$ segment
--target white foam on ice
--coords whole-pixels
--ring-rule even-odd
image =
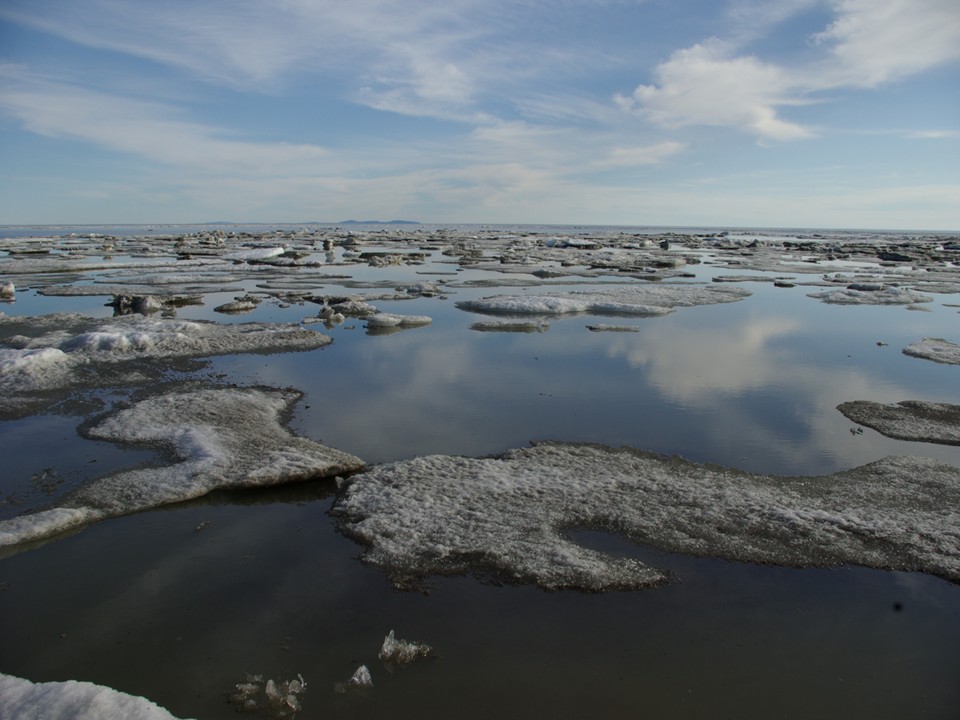
[[[880,289],[874,290],[857,289],[850,287],[809,294],[808,297],[819,299],[825,303],[838,304],[880,305],[925,303],[933,301],[931,297],[907,288],[891,286]]]
[[[661,315],[671,312],[673,308],[710,304],[732,302],[743,299],[752,293],[744,289],[733,287],[708,287],[696,285],[651,285],[622,286],[592,290],[585,290],[537,295],[502,295],[457,302],[455,307],[472,312],[503,314],[536,315],[590,314],[599,315]]]
[[[0,673],[0,718],[28,720],[176,720],[175,716],[155,703],[139,696],[130,695],[107,687],[88,682],[74,681],[34,683],[25,679]]]
[[[492,458],[430,456],[374,467],[346,482],[333,510],[341,530],[367,546],[362,558],[384,569],[399,586],[409,586],[432,574],[473,573],[502,582],[535,583],[547,589],[577,588],[593,591],[642,588],[666,581],[665,572],[634,559],[612,556],[576,545],[565,533],[573,527],[606,530],[667,551],[791,566],[857,565],[929,572],[960,583],[960,469],[925,458],[907,457],[890,458],[824,477],[782,477],[753,474],[625,448],[615,449],[592,445],[545,443]]]
[[[940,338],[925,338],[920,341],[912,344],[902,350],[904,354],[945,364],[960,364],[960,345],[951,342]]]
[[[291,433],[279,420],[300,397],[297,391],[262,388],[222,388],[189,391],[151,397],[109,416],[84,431],[91,438],[123,443],[149,444],[164,448],[178,460],[174,464],[124,471],[96,479],[67,498],[61,506],[0,522],[0,547],[37,540],[105,518],[117,516],[202,496],[216,489],[265,486],[353,472],[363,467],[361,459]]]

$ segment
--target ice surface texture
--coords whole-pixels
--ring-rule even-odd
[[[281,425],[280,419],[301,396],[297,391],[262,388],[229,388],[188,391],[152,397],[109,416],[86,430],[89,437],[117,442],[153,444],[170,451],[179,463],[126,471],[99,478],[75,493],[61,506],[0,522],[0,547],[39,539],[94,521],[202,496],[216,489],[264,486],[353,472],[363,467],[361,459],[295,435]]]
[[[598,315],[662,315],[670,312],[675,308],[737,301],[749,296],[750,292],[742,288],[708,287],[693,285],[646,285],[615,286],[608,289],[573,291],[566,293],[535,295],[501,295],[457,302],[456,307],[468,311],[482,313],[528,315],[556,315],[584,313]]]
[[[31,318],[10,317],[0,313],[0,348],[0,390],[4,393],[24,393],[64,387],[78,381],[77,370],[136,359],[198,357],[245,352],[288,351],[313,349],[326,346],[333,341],[330,337],[294,324],[251,323],[224,325],[210,322],[152,318],[131,315],[108,319],[95,319],[76,314],[57,314]],[[32,335],[14,334],[19,328]]]
[[[945,364],[960,364],[960,345],[938,338],[926,338],[903,349],[904,354]]]
[[[576,545],[564,533],[576,527],[606,530],[667,551],[790,566],[824,566],[847,564],[929,572],[960,583],[960,469],[924,458],[897,456],[824,477],[785,477],[758,475],[625,448],[615,449],[595,445],[544,443],[491,458],[432,456],[374,467],[346,482],[333,510],[342,531],[368,546],[362,558],[384,570],[399,587],[414,586],[427,575],[471,573],[500,582],[537,584],[544,588],[598,591],[645,588],[666,581],[666,573],[634,559],[612,556]]]
[[[94,683],[74,681],[37,683],[0,673],[0,718],[50,720],[177,720],[167,710],[142,697],[130,695]]]
[[[874,429],[889,437],[905,440],[960,445],[960,405],[909,400],[889,405],[867,401],[858,401],[846,402],[838,405],[838,410],[852,421]]]
[[[864,289],[865,285],[860,288],[851,287],[808,294],[809,297],[819,299],[826,303],[839,304],[884,305],[924,303],[932,301],[931,297],[906,288],[902,288],[893,286],[873,289]]]

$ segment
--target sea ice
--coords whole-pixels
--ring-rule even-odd
[[[904,354],[945,364],[960,364],[960,345],[938,338],[926,338],[903,349]]]
[[[0,342],[8,346],[0,348],[0,391],[11,394],[66,387],[84,382],[76,373],[78,369],[134,359],[145,360],[180,357],[201,357],[233,353],[306,350],[324,347],[333,341],[330,337],[294,324],[249,323],[225,325],[202,321],[187,321],[130,315],[107,319],[96,319],[74,314],[60,314],[29,318],[17,318],[0,314]],[[34,336],[14,334],[17,330],[34,332]]]
[[[301,395],[297,391],[262,388],[218,388],[157,395],[141,401],[131,407],[112,414],[84,431],[88,437],[116,442],[158,445],[168,450],[179,461],[173,464],[123,471],[94,480],[65,499],[61,506],[0,522],[0,547],[40,539],[103,519],[202,496],[216,489],[268,486],[301,480],[347,474],[363,468],[361,459],[293,434],[279,422]]]
[[[17,677],[0,673],[0,718],[31,720],[177,720],[169,711],[142,697],[130,695],[110,688],[88,682],[74,681],[36,683]]]
[[[852,421],[871,428],[891,438],[913,441],[960,445],[960,405],[910,400],[888,405],[867,401],[853,401],[840,404],[837,409],[845,416]]]
[[[398,314],[376,313],[365,318],[368,328],[409,327],[417,327],[432,324],[432,319],[427,316],[403,315]]]
[[[378,656],[388,669],[408,664],[417,660],[431,657],[433,653],[432,647],[425,644],[396,638],[392,628],[385,637]]]
[[[928,572],[960,583],[960,469],[922,457],[894,457],[823,477],[786,477],[759,475],[631,449],[579,444],[544,443],[491,458],[431,456],[377,466],[345,481],[333,510],[342,531],[367,546],[362,559],[383,569],[399,587],[415,586],[428,575],[471,573],[500,582],[535,583],[546,589],[572,588],[593,591],[644,588],[667,581],[665,572],[632,558],[612,556],[576,545],[565,533],[578,527],[605,530],[667,551],[790,566],[825,566],[845,564]]]
[[[749,290],[733,287],[708,287],[689,284],[665,285],[645,284],[613,287],[606,289],[584,290],[542,295],[503,295],[457,302],[456,307],[467,311],[483,313],[527,315],[556,315],[584,313],[598,315],[661,315],[671,312],[673,308],[738,301],[750,295]]]
[[[360,665],[346,682],[339,682],[334,685],[335,692],[340,693],[344,693],[351,691],[363,692],[373,687],[372,677],[366,665]]]
[[[264,248],[256,248],[245,250],[240,250],[223,255],[222,259],[230,261],[243,262],[247,262],[265,260],[279,256],[286,252],[286,248],[282,247],[268,247]]]
[[[527,333],[544,332],[549,329],[549,322],[534,320],[488,320],[475,322],[470,325],[471,329],[476,331],[493,332],[518,332]]]
[[[902,304],[907,305],[932,301],[931,297],[906,288],[892,286],[886,287],[859,284],[861,285],[809,294],[808,297],[819,299],[826,303],[839,304],[882,305]]]

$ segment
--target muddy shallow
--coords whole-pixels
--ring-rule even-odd
[[[857,236],[813,239],[765,234],[672,238],[668,251],[632,231],[566,231],[571,238],[596,237],[599,250],[562,242],[560,229],[508,229],[410,233],[372,228],[353,243],[336,234],[331,264],[321,241],[301,268],[218,259],[251,242],[263,248],[313,245],[311,238],[276,236],[201,244],[201,238],[137,241],[144,252],[175,255],[103,259],[99,238],[59,240],[75,257],[51,275],[25,252],[29,274],[12,275],[17,299],[0,307],[10,317],[71,310],[110,320],[112,295],[39,295],[35,289],[62,284],[78,288],[102,277],[105,287],[148,280],[174,294],[203,290],[202,303],[161,309],[184,321],[299,323],[333,338],[333,345],[282,354],[254,353],[110,367],[105,388],[86,377],[82,388],[24,397],[35,410],[0,423],[2,519],[63,502],[102,474],[167,462],[159,449],[86,438],[75,430],[148,392],[192,383],[294,388],[304,393],[288,420],[294,433],[376,464],[432,454],[489,455],[545,439],[622,445],[763,474],[826,475],[894,455],[919,455],[960,467],[960,447],[896,440],[854,424],[835,409],[841,401],[957,403],[958,368],[900,352],[927,337],[957,341],[956,255],[942,239]],[[357,560],[362,547],[338,533],[329,513],[337,492],[332,479],[283,487],[215,493],[199,500],[101,522],[36,546],[7,548],[0,562],[0,671],[36,681],[84,679],[152,699],[180,717],[236,717],[226,698],[247,673],[307,680],[302,717],[487,716],[492,712],[566,717],[640,715],[679,717],[952,717],[960,698],[960,587],[930,575],[858,568],[792,569],[674,555],[594,531],[570,529],[570,538],[594,550],[623,554],[666,571],[670,581],[649,590],[594,594],[486,584],[471,576],[430,578],[427,593],[396,591],[384,573]],[[732,285],[751,293],[732,303],[681,307],[664,316],[553,315],[492,318],[456,308],[456,301],[587,291],[592,284],[693,283],[712,288],[711,277],[736,275]],[[921,303],[836,305],[807,296],[835,286],[842,271],[848,284],[906,285],[931,299]],[[320,318],[325,304],[352,294],[368,297],[381,313],[431,318],[432,323],[379,333],[360,317]],[[398,636],[431,644],[438,656],[389,673],[376,654],[391,628]],[[369,666],[374,686],[364,694],[333,692],[361,663]],[[910,262],[885,260],[866,251],[877,241],[918,247]],[[248,292],[261,302],[241,316],[213,310]],[[471,325],[492,321],[535,328],[536,332],[476,332]],[[189,278],[176,264],[205,258],[201,278]],[[205,292],[215,274],[241,287]],[[589,324],[632,328],[630,332],[590,332]],[[247,258],[273,261],[266,250]]]

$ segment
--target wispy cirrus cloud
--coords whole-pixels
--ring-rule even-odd
[[[161,103],[116,96],[47,79],[13,65],[0,65],[0,112],[17,119],[29,131],[43,136],[80,139],[114,151],[135,155],[160,164],[218,173],[231,172],[254,173],[261,176],[273,173],[312,170],[327,156],[328,151],[316,145],[254,142],[234,137],[227,130],[181,119],[176,109]]]

